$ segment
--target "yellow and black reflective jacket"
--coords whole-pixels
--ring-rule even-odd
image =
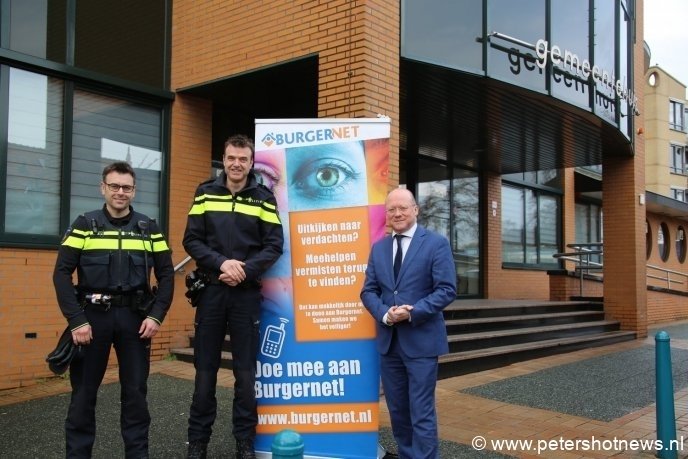
[[[220,272],[220,265],[229,258],[245,262],[244,270],[246,275],[245,286],[258,285],[262,275],[282,254],[284,237],[275,197],[268,188],[258,183],[253,173],[249,173],[246,186],[234,196],[226,186],[226,175],[224,171],[218,178],[201,183],[196,191],[193,203],[189,212],[183,242],[185,250],[196,262],[197,266],[216,279]]]
[[[148,316],[161,324],[171,304],[174,286],[174,272],[169,246],[154,221],[130,208],[130,213],[122,218],[112,218],[104,208],[100,210],[89,212],[76,218],[61,242],[53,278],[61,310],[70,323],[70,328],[77,328],[87,322],[72,284],[72,272],[77,271],[77,295],[92,293],[121,294],[134,294],[138,291],[148,293],[148,277],[152,268],[155,274],[158,286],[155,302]]]

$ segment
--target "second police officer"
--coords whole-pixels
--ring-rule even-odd
[[[226,141],[223,156],[224,171],[217,179],[206,181],[198,187],[188,217],[183,243],[185,249],[195,260],[199,271],[211,281],[196,298],[195,336],[194,343],[195,388],[190,412],[188,432],[188,458],[199,459],[205,457],[217,411],[216,391],[217,377],[225,334],[229,331],[232,354],[232,368],[235,379],[232,419],[238,459],[255,458],[254,443],[257,421],[256,401],[254,385],[258,347],[261,294],[261,277],[283,252],[283,232],[275,197],[269,189],[258,182],[253,170],[255,149],[251,139],[237,134]]]

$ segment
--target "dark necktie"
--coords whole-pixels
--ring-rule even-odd
[[[403,254],[401,241],[404,236],[400,234],[396,234],[395,237],[397,245],[396,255],[395,253],[393,268],[394,270],[394,275],[395,281],[398,277],[399,273],[402,263]]]

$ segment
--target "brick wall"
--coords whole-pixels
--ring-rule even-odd
[[[648,289],[648,302],[650,306],[648,308],[648,325],[668,323],[675,321],[688,319],[688,308],[685,307],[688,302],[688,297],[685,295],[678,295],[673,293]]]
[[[647,264],[669,270],[674,271],[674,273],[670,273],[671,285],[664,280],[648,277],[647,281],[648,285],[661,288],[670,288],[684,292],[688,292],[688,255],[682,263],[678,257],[676,245],[677,228],[682,227],[684,231],[684,241],[688,236],[688,223],[684,220],[680,220],[670,217],[648,213],[646,216],[649,227],[650,251],[650,255],[647,259]],[[658,245],[658,234],[663,223],[668,230],[669,237],[664,241],[668,249],[668,253],[666,261],[662,260]],[[656,269],[647,268],[648,275],[662,277],[668,274]]]
[[[645,162],[643,137],[636,134],[639,128],[643,128],[644,92],[644,52],[642,40],[637,40],[635,46],[634,72],[636,76],[634,90],[639,100],[638,106],[641,116],[634,117],[635,127],[634,154],[631,158],[620,152],[619,156],[606,155],[603,164],[603,184],[605,272],[614,274],[605,276],[604,300],[606,315],[620,321],[623,329],[636,330],[641,338],[647,334],[647,299],[645,267],[645,217],[646,207],[640,203],[639,196],[645,193],[645,181],[644,170]],[[642,15],[638,15],[637,30],[638,38],[643,36]],[[638,11],[642,11],[642,0],[637,3]]]

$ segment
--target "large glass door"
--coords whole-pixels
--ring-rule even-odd
[[[480,269],[479,217],[479,179],[475,172],[457,168],[448,168],[445,163],[419,159],[419,165],[416,197],[419,207],[419,223],[428,228],[448,238],[454,255],[457,273],[457,293],[461,296],[479,296],[481,292],[480,287],[481,274]]]

